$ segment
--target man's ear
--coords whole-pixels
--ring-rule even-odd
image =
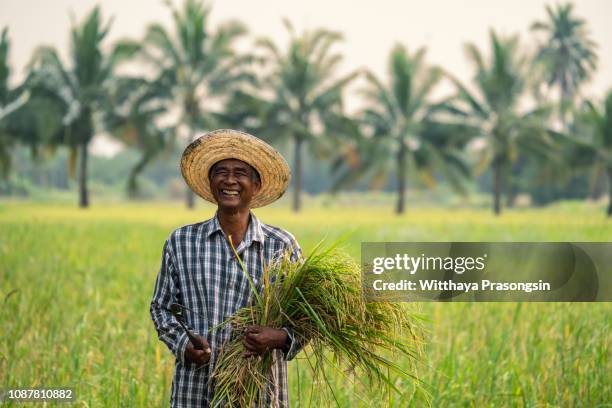
[[[260,191],[261,187],[261,182],[259,181],[254,183],[254,193],[258,193]]]

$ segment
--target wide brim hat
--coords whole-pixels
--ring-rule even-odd
[[[257,137],[244,132],[228,129],[220,129],[208,133],[198,138],[186,147],[181,158],[181,173],[187,184],[197,195],[210,202],[216,203],[210,187],[209,172],[212,166],[219,161],[227,159],[238,159],[252,166],[259,174],[261,182],[261,189],[253,196],[250,206],[252,208],[260,207],[270,204],[282,196],[287,189],[291,175],[289,167],[282,155],[271,146]]]

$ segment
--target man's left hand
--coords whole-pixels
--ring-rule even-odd
[[[287,340],[287,334],[284,330],[254,325],[247,328],[243,342],[246,351],[243,356],[245,357],[249,357],[257,355],[262,355],[269,350],[283,348]]]

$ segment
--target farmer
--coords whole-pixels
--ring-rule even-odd
[[[250,285],[232,249],[232,243],[257,287],[261,288],[264,265],[289,250],[293,261],[297,261],[301,255],[301,249],[291,234],[279,228],[261,223],[249,209],[272,203],[284,194],[290,178],[288,165],[281,155],[269,145],[254,136],[233,130],[217,130],[198,138],[185,149],[181,161],[181,172],[186,182],[194,192],[204,199],[217,204],[216,216],[209,220],[181,227],[172,232],[164,245],[161,266],[156,282],[150,309],[151,316],[159,337],[176,357],[175,371],[171,396],[171,407],[208,407],[214,396],[213,370],[223,344],[230,338],[231,332],[229,325],[212,330],[249,303],[251,294]],[[247,329],[243,343],[245,348],[244,358],[256,358],[266,353],[271,353],[275,362],[269,375],[265,401],[267,406],[288,406],[287,362],[296,355],[300,347],[290,328],[252,326]],[[199,345],[192,343],[169,309],[174,302],[184,306],[185,323],[197,336]]]

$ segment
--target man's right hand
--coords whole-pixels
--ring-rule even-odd
[[[210,360],[211,354],[211,349],[209,344],[203,336],[196,335],[201,344],[203,349],[196,349],[191,341],[187,343],[185,351],[185,360],[195,364],[199,366],[203,366]]]

